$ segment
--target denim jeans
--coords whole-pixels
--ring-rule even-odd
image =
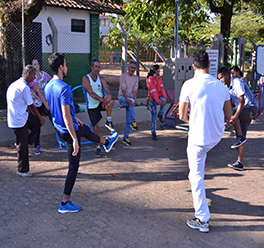
[[[135,121],[135,106],[130,107],[125,97],[121,97],[119,100],[120,105],[126,107],[126,125],[124,135],[124,139],[128,138],[130,133],[130,126],[131,122]],[[128,99],[134,103],[134,99],[130,98],[128,98]]]
[[[157,104],[158,106],[157,102],[153,99],[149,99],[149,104],[151,112],[151,131],[152,135],[156,135],[156,130],[157,114]],[[165,106],[160,106],[159,115],[163,116]],[[166,101],[163,97],[159,97],[160,100],[164,103],[166,103]]]

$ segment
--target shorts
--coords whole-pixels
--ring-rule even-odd
[[[106,110],[102,108],[102,102],[100,102],[100,104],[94,109],[88,109],[88,114],[90,118],[90,120],[93,126],[95,126],[101,119],[102,118],[101,111],[105,111]]]
[[[244,107],[242,111],[239,116],[239,119],[242,133],[246,138],[246,135],[247,131],[252,119],[256,116],[258,110],[256,106],[244,106]],[[237,108],[236,107],[232,109],[233,116],[236,112]],[[237,137],[237,132],[236,135]]]

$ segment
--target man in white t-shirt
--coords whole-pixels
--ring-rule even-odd
[[[24,177],[29,177],[33,174],[28,173],[29,167],[28,144],[33,144],[36,137],[40,131],[40,127],[44,125],[45,121],[38,111],[34,105],[28,84],[35,79],[35,75],[36,69],[32,65],[28,65],[23,69],[22,77],[17,80],[10,85],[7,90],[6,96],[7,102],[7,117],[8,127],[13,129],[16,136],[16,146],[17,150],[18,166],[17,175]]]
[[[202,232],[209,232],[209,224],[210,214],[208,206],[206,202],[206,195],[204,185],[204,176],[205,162],[207,154],[212,148],[218,144],[222,137],[225,128],[224,121],[230,119],[231,115],[231,105],[228,90],[221,82],[209,74],[209,67],[210,65],[207,52],[200,50],[194,55],[194,61],[193,65],[196,77],[189,80],[184,83],[181,90],[179,105],[179,116],[181,120],[189,123],[189,132],[187,153],[189,168],[189,180],[190,180],[195,212],[195,219],[187,219],[187,225],[193,229],[197,229]]]
[[[136,61],[132,60],[131,60],[128,65],[128,70],[127,72],[122,74],[120,80],[119,90],[118,97],[120,105],[126,107],[126,125],[123,139],[123,143],[126,145],[130,146],[131,144],[130,139],[129,141],[130,127],[133,131],[138,129],[137,124],[135,118],[135,107],[137,100],[138,85],[139,79],[136,75],[134,75],[136,68]]]

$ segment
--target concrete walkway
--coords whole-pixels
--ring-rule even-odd
[[[94,145],[83,146],[80,169],[72,195],[71,200],[83,208],[79,213],[59,214],[57,210],[62,194],[68,164],[66,150],[59,150],[54,134],[48,134],[41,137],[42,154],[36,157],[31,149],[30,155],[32,178],[19,178],[15,173],[17,169],[16,156],[12,140],[0,143],[0,185],[1,189],[0,224],[0,246],[9,248],[18,247],[92,247],[129,248],[194,247],[231,247],[261,248],[264,243],[264,168],[264,158],[263,141],[264,135],[263,116],[250,126],[244,164],[246,170],[239,172],[230,169],[225,165],[236,160],[236,151],[231,150],[230,146],[234,141],[234,130],[225,131],[223,140],[208,155],[205,180],[207,199],[211,212],[210,233],[203,234],[186,226],[186,219],[194,216],[190,188],[186,155],[187,133],[173,128],[166,128],[157,132],[159,139],[155,141],[151,139],[149,116],[145,117],[145,121],[139,121],[139,131],[131,131],[132,146],[128,147],[122,144],[122,135],[125,125],[116,123],[116,127],[120,134],[120,139],[110,153],[105,154],[99,159],[94,158]],[[103,126],[100,131],[103,136],[110,134]]]

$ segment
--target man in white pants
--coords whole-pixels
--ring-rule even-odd
[[[195,219],[187,219],[187,225],[193,229],[197,229],[201,232],[209,232],[209,224],[210,214],[208,206],[206,202],[206,195],[204,185],[204,176],[205,162],[207,154],[212,148],[218,144],[221,139],[224,132],[225,126],[224,124],[225,120],[230,120],[231,116],[231,105],[229,93],[227,87],[217,79],[209,74],[209,67],[210,65],[207,52],[200,50],[194,55],[194,61],[193,65],[195,72],[195,77],[185,82],[181,90],[179,108],[179,116],[181,120],[189,123],[189,132],[187,152],[189,168],[189,180],[190,180],[195,212]]]

